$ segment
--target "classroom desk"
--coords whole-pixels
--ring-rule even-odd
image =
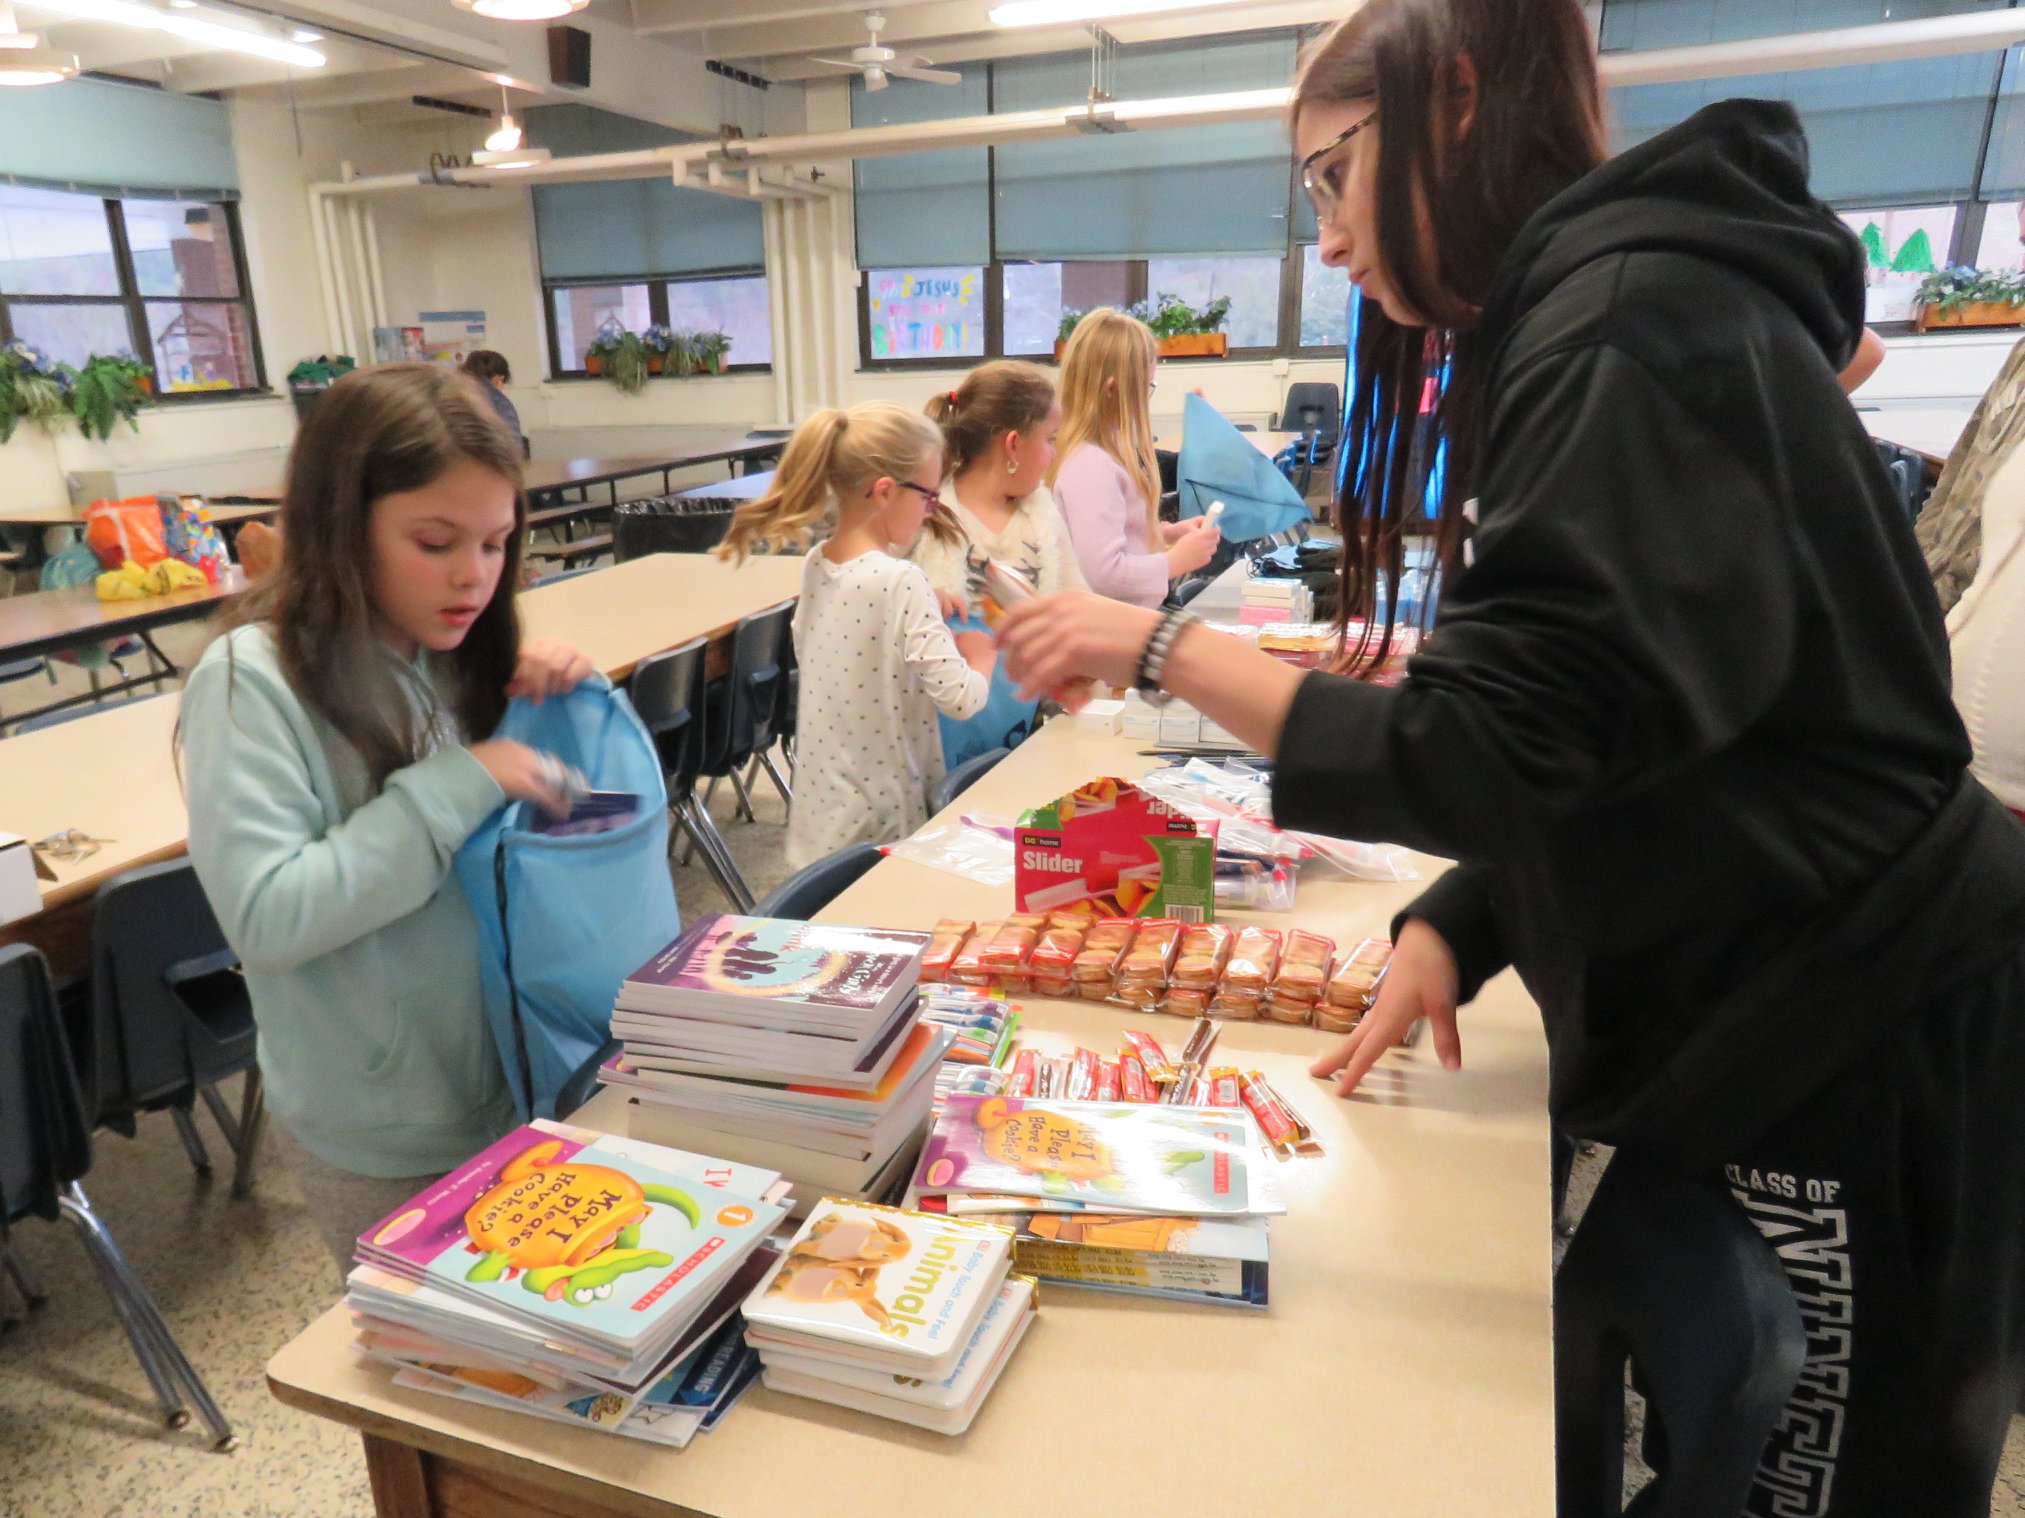
[[[1952,408],[1863,411],[1859,414],[1872,438],[1894,443],[1918,453],[1926,463],[1929,474],[1937,476],[1967,425],[1971,414],[1969,410]]]
[[[0,526],[47,527],[80,527],[84,525],[81,507],[74,506],[0,508]],[[280,508],[278,501],[237,505],[207,505],[207,514],[215,526],[236,526],[250,520],[272,518]]]
[[[1275,431],[1271,432],[1245,432],[1240,434],[1269,459],[1276,459],[1290,446],[1300,441],[1302,434],[1298,432]],[[1178,454],[1183,446],[1183,438],[1180,433],[1171,436],[1158,438],[1155,445],[1157,449]]]
[[[60,979],[83,968],[92,895],[105,880],[135,866],[181,855],[187,846],[187,815],[172,748],[179,700],[155,698],[115,707],[45,730],[0,741],[0,828],[35,841],[74,828],[105,841],[96,854],[77,862],[52,862],[57,879],[41,883],[43,911],[35,916],[0,927],[0,943],[31,942],[44,949]],[[611,678],[622,680],[639,660],[698,636],[725,637],[740,618],[796,596],[802,567],[799,557],[753,558],[735,569],[708,555],[655,555],[526,592],[521,599],[526,633],[571,641]]]
[[[1549,1179],[1545,1046],[1536,1010],[1509,974],[1464,1012],[1464,1071],[1440,1072],[1427,1048],[1388,1056],[1356,1101],[1339,1102],[1304,1074],[1328,1035],[1264,1024],[1227,1024],[1218,1051],[1264,1070],[1317,1129],[1328,1154],[1275,1167],[1289,1211],[1273,1223],[1272,1306],[1265,1314],[1043,1285],[1041,1316],[968,1435],[954,1439],[758,1388],[714,1431],[678,1452],[405,1391],[351,1352],[348,1315],[335,1306],[270,1361],[269,1386],[284,1403],[362,1430],[380,1518],[439,1518],[488,1512],[592,1518],[779,1518],[834,1507],[891,1518],[955,1511],[997,1515],[1032,1507],[1063,1518],[1235,1518],[1307,1512],[1548,1518],[1554,1507]],[[1009,815],[1097,775],[1144,772],[1136,741],[1081,737],[1059,721],[1032,738],[961,798],[961,810]],[[925,929],[940,915],[1001,916],[1010,892],[902,860],[885,860],[822,915],[828,920]],[[1123,1026],[1149,1027],[1171,1044],[1185,1024],[1155,1015],[1032,1000],[1021,1038],[1050,1048],[1113,1047]],[[1377,932],[1421,884],[1309,883],[1294,919],[1351,940]],[[618,1127],[624,1099],[604,1091],[578,1117],[589,1126]]]
[[[91,587],[82,586],[0,598],[0,662],[40,657],[96,642],[149,634],[155,629],[178,622],[201,619],[246,588],[244,573],[235,566],[227,569],[217,585],[135,600],[101,601]]]

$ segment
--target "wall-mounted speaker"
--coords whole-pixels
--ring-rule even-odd
[[[584,30],[566,25],[557,25],[547,28],[547,37],[551,80],[555,85],[582,89],[589,87],[591,80],[591,35]]]

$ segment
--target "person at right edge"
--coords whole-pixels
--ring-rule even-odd
[[[1576,0],[1370,0],[1311,52],[1294,90],[1292,129],[1329,264],[1347,269],[1365,297],[1347,455],[1366,462],[1344,499],[1347,613],[1367,614],[1422,498],[1431,440],[1391,426],[1453,360],[1434,423],[1450,463],[1436,528],[1446,585],[1430,635],[1396,687],[1289,667],[1173,613],[1063,593],[1015,609],[1000,638],[1009,673],[1031,692],[1079,675],[1172,692],[1276,760],[1273,806],[1282,826],[1407,845],[1460,860],[1402,915],[1392,967],[1360,1030],[1315,1066],[1347,1090],[1423,1016],[1444,1066],[1461,1063],[1455,1008],[1509,963],[1541,1005],[1550,1047],[1550,1112],[1561,1128],[1721,1184],[1779,1248],[1809,1326],[1809,1361],[1763,1461],[1748,1512],[1826,1518],[1965,1518],[1986,1513],[2021,1371],[2020,1261],[2025,1228],[2025,831],[1970,777],[1939,607],[1903,511],[1836,377],[1858,349],[1864,294],[1861,248],[1809,189],[1806,140],[1786,103],[1727,100],[1607,162],[1594,47]],[[1383,620],[1353,656],[1368,668],[1390,641]]]

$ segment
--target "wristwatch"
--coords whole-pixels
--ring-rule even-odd
[[[1160,686],[1167,661],[1183,630],[1200,620],[1185,609],[1176,607],[1167,611],[1149,639],[1141,655],[1134,682],[1134,690],[1147,704],[1157,708],[1165,706],[1172,697]]]

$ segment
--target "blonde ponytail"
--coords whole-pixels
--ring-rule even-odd
[[[857,497],[879,478],[906,479],[941,450],[940,432],[926,417],[894,402],[867,402],[846,410],[824,409],[810,416],[795,432],[785,450],[771,491],[737,510],[717,556],[737,563],[759,550],[804,550],[832,524],[838,500]]]

